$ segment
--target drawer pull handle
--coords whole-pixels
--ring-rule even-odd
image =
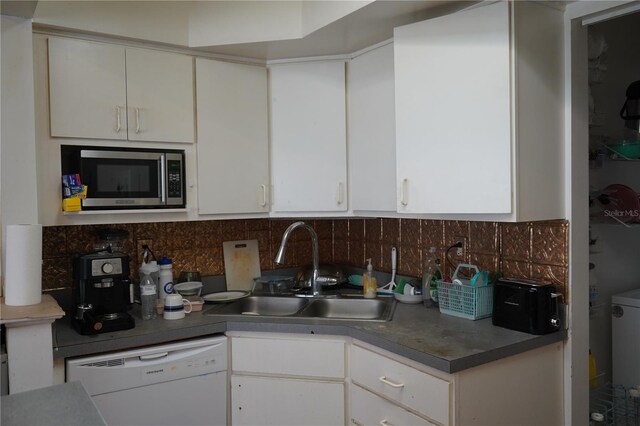
[[[402,383],[395,382],[390,380],[385,376],[381,376],[379,379],[381,382],[395,388],[403,388],[405,385]]]
[[[380,426],[392,426],[394,425],[387,420],[388,419],[383,419],[383,420],[379,422]]]

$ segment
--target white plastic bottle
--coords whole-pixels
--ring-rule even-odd
[[[158,293],[160,299],[165,299],[167,295],[173,293],[174,278],[173,277],[172,262],[170,258],[162,257],[158,262],[160,269],[159,278]]]
[[[141,314],[143,320],[148,320],[156,318],[157,290],[155,283],[149,274],[145,274],[140,282],[140,286]]]
[[[143,263],[139,269],[139,277],[141,283],[145,274],[149,275],[157,288],[159,281],[159,274],[160,268],[155,260],[154,260],[147,263]]]

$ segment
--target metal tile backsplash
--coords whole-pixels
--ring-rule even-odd
[[[371,258],[375,270],[391,272],[391,247],[397,247],[399,274],[419,277],[429,247],[435,247],[439,256],[444,259],[446,248],[463,238],[466,246],[463,256],[458,256],[454,250],[449,253],[453,262],[475,263],[482,269],[516,278],[538,278],[552,281],[566,297],[568,274],[568,222],[564,220],[514,223],[383,218],[357,219],[328,219],[308,220],[319,236],[320,261],[324,263],[332,262],[364,268],[366,258]],[[296,219],[237,219],[231,220],[156,223],[44,227],[43,233],[43,290],[51,290],[71,287],[71,258],[73,254],[90,250],[94,242],[98,242],[97,230],[106,227],[126,229],[129,233],[124,249],[131,258],[131,271],[136,271],[141,263],[142,245],[148,245],[157,257],[166,256],[172,258],[176,277],[182,270],[197,270],[203,275],[224,275],[222,241],[255,239],[259,242],[261,269],[291,268],[310,263],[311,252],[308,234],[295,232],[291,241],[297,249],[288,251],[285,266],[274,265],[273,259],[284,230]],[[444,273],[453,273],[448,265]]]

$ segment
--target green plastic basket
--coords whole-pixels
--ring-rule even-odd
[[[493,305],[493,292],[494,288],[492,284],[472,287],[468,280],[461,279],[462,285],[455,283],[451,283],[440,280],[437,281],[439,309],[441,313],[468,319],[475,320],[485,318],[492,315]]]

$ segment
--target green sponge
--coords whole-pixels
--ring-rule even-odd
[[[400,277],[399,281],[394,290],[395,293],[404,294],[404,288],[406,284],[405,280],[401,278]]]

